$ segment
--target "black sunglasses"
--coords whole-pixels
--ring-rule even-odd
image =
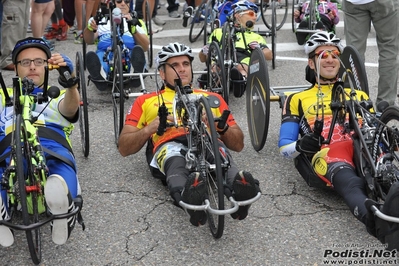
[[[126,5],[127,4],[131,4],[130,3],[131,0],[115,0],[117,1],[115,2],[119,4],[123,2],[121,1],[124,1]]]

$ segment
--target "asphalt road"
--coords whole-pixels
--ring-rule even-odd
[[[230,105],[233,113],[245,134],[245,149],[233,155],[240,168],[250,170],[260,181],[263,196],[251,208],[248,218],[239,222],[226,215],[224,235],[218,241],[213,238],[207,225],[197,228],[190,225],[188,215],[173,205],[167,190],[159,181],[152,178],[146,164],[143,151],[123,159],[114,143],[111,97],[108,92],[99,93],[91,83],[87,88],[89,97],[90,141],[90,154],[87,159],[82,155],[79,129],[74,130],[73,139],[84,203],[82,214],[86,225],[85,232],[77,225],[66,245],[58,246],[52,243],[49,226],[43,227],[43,254],[42,265],[326,265],[342,259],[341,264],[374,265],[383,261],[373,253],[384,248],[380,243],[366,232],[365,227],[353,217],[342,200],[332,191],[323,191],[309,187],[297,172],[292,161],[281,158],[277,146],[281,109],[277,103],[271,103],[270,123],[267,141],[263,151],[255,152],[251,145],[247,127],[245,97],[237,99],[232,96]],[[277,35],[277,54],[276,69],[268,69],[271,87],[307,84],[304,78],[306,58],[302,47],[296,44],[295,37],[291,30],[291,16]],[[190,44],[188,38],[188,29],[182,29],[181,19],[170,19],[167,15],[166,7],[159,9],[159,16],[167,21],[163,31],[154,35],[154,52],[158,51],[159,47],[173,41],[187,43],[197,54],[202,45],[201,41]],[[16,232],[14,245],[9,248],[0,248],[0,265],[32,265],[24,232]],[[375,99],[377,83],[377,49],[375,43],[375,33],[371,30],[367,55],[367,70],[371,97]],[[70,33],[68,41],[57,42],[55,51],[65,53],[75,60],[75,52],[83,50],[81,46],[74,44]],[[149,90],[155,89],[155,79],[147,78],[146,83]],[[11,83],[12,72],[3,71],[7,84]],[[387,257],[385,266],[399,264],[391,257]],[[201,71],[204,67],[197,59],[193,69]],[[339,23],[337,31],[339,36],[343,37],[343,22]],[[51,73],[51,81],[56,84],[57,73]]]

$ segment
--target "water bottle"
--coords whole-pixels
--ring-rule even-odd
[[[120,8],[114,8],[112,12],[112,14],[113,22],[117,24],[117,25],[121,24],[122,18],[122,14]]]

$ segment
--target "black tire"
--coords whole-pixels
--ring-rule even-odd
[[[222,54],[225,67],[226,83],[227,95],[230,93],[231,89],[230,71],[233,66],[234,61],[233,54],[234,54],[233,45],[231,34],[231,31],[230,24],[228,23],[223,24],[221,45],[222,49],[221,52]]]
[[[260,48],[257,48],[252,51],[247,82],[246,89],[246,97],[247,119],[248,128],[251,141],[253,147],[256,151],[260,151],[263,148],[267,138],[270,114],[270,92],[268,70],[266,61]]]
[[[222,168],[222,161],[220,155],[217,134],[213,115],[207,98],[201,97],[199,101],[197,116],[199,131],[201,138],[199,150],[200,155],[204,161],[208,158],[212,158],[214,167],[210,167],[210,164],[206,169],[206,177],[208,190],[208,194],[211,208],[221,210],[225,210],[224,193],[224,186],[225,174]],[[219,238],[223,235],[224,225],[224,215],[219,215],[208,212],[208,221],[211,232],[214,238]],[[208,120],[208,126],[202,121],[202,114],[205,113]]]
[[[315,8],[315,4],[314,0],[310,0],[309,2],[309,6],[308,7],[309,11],[308,24],[309,30],[315,30],[315,26],[317,22],[317,16],[316,14],[317,10]]]
[[[202,33],[206,24],[206,19],[201,20],[201,16],[205,10],[206,6],[206,1],[208,0],[202,0],[201,4],[200,5],[194,15],[194,17],[190,18],[189,23],[190,24],[189,41],[192,43],[196,41]]]
[[[280,30],[284,24],[287,18],[288,12],[288,0],[281,0],[280,3],[276,0],[261,0],[260,8],[262,20],[268,29],[271,29],[272,25],[271,18],[273,14],[275,15],[276,19],[276,30]],[[279,10],[282,9],[284,14],[280,15],[277,14],[277,10]],[[272,8],[270,7],[274,7],[274,9]],[[278,9],[276,8],[279,7]]]
[[[275,69],[276,48],[277,29],[277,27],[276,22],[277,24],[276,17],[276,6],[274,5],[273,4],[272,9],[271,24],[271,29],[272,47],[272,51],[273,55],[272,62],[272,69]]]
[[[13,153],[15,164],[15,174],[18,180],[18,193],[22,216],[23,224],[27,226],[28,225],[39,222],[39,212],[38,205],[39,195],[38,190],[32,189],[27,192],[27,186],[36,186],[36,179],[34,178],[33,173],[32,161],[26,152],[30,149],[26,146],[27,134],[24,126],[22,124],[23,122],[22,115],[18,114],[15,121],[14,142],[15,151]],[[40,263],[42,254],[41,251],[41,234],[40,227],[34,229],[25,231],[30,254],[32,260],[36,265]],[[24,164],[27,161],[27,171],[25,171]],[[42,184],[37,184],[39,188]],[[22,138],[24,142],[21,142]]]
[[[216,18],[215,13],[213,8],[214,0],[209,0],[206,5],[205,16],[204,31],[203,30],[204,34],[203,43],[204,45],[208,43],[208,38],[209,34],[213,32],[214,28],[214,22]],[[208,24],[210,27],[210,32],[208,32]]]
[[[150,47],[148,47],[147,54],[147,63],[149,68],[151,68],[153,64],[153,39],[152,26],[152,22],[150,12],[150,8],[148,2],[149,1],[145,1],[145,6],[146,18],[145,23],[147,30],[148,38],[149,36]]]
[[[124,122],[124,105],[125,97],[124,93],[123,74],[122,58],[120,46],[116,46],[116,48],[114,51],[113,77],[112,92],[113,111],[114,127],[115,144],[118,145],[119,136],[122,130]]]
[[[374,200],[379,200],[384,201],[386,196],[387,195],[392,184],[399,181],[399,107],[391,106],[384,110],[380,118],[381,122],[378,126],[375,135],[372,146],[369,148],[374,162],[374,166],[379,172],[379,177],[374,180],[375,185]]]
[[[89,134],[88,104],[87,95],[85,80],[85,75],[83,63],[83,57],[81,53],[77,51],[76,56],[76,74],[79,79],[78,89],[80,96],[79,119],[79,127],[80,131],[81,139],[82,150],[85,157],[88,157],[90,149]]]
[[[209,47],[208,55],[207,60],[207,72],[208,80],[207,89],[214,92],[221,94],[227,104],[229,100],[229,90],[226,84],[226,79],[224,62],[222,54],[219,47],[219,44],[215,42],[212,42]]]
[[[82,5],[82,31],[83,33],[86,27],[87,21],[85,21],[86,19],[86,8],[84,2]],[[82,51],[83,55],[86,55],[87,51],[87,45],[84,40],[84,38],[82,38]],[[83,69],[86,70],[86,67],[85,56],[83,56]]]
[[[292,19],[292,32],[295,33],[296,31],[297,23],[295,22],[294,13],[295,9],[299,8],[299,4],[300,0],[293,0],[292,11],[292,15],[291,13]]]

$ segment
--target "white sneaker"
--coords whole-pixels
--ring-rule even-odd
[[[153,34],[156,33],[157,33],[163,30],[163,28],[158,26],[154,23],[150,26],[152,26],[152,30]]]
[[[14,236],[11,230],[7,226],[1,225],[0,226],[0,245],[4,247],[7,247],[11,246],[14,242]],[[0,220],[8,220],[9,218],[9,216],[5,206],[3,203],[2,197],[0,194]]]
[[[60,175],[53,174],[48,177],[45,185],[44,192],[46,203],[48,207],[51,214],[55,215],[60,214],[64,214],[72,212],[75,208],[74,203],[69,192],[67,185],[65,181]],[[52,239],[55,244],[62,245],[67,241],[74,226],[76,218],[77,217],[73,216],[68,218],[62,219],[56,219],[51,222]]]
[[[156,16],[157,17],[153,17],[152,19],[155,24],[159,26],[165,25],[166,23],[166,21],[165,21],[160,18]]]

